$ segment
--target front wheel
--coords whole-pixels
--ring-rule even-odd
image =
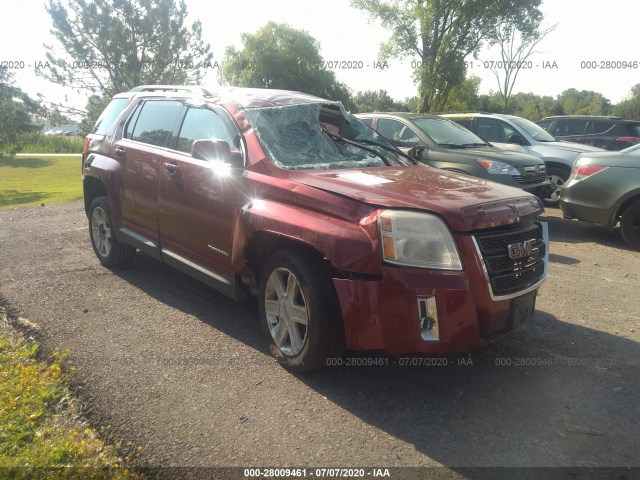
[[[631,204],[623,211],[620,223],[622,235],[626,243],[632,248],[636,250],[640,250],[640,198]]]
[[[102,264],[106,266],[114,266],[123,265],[131,261],[136,251],[135,247],[125,244],[119,242],[115,236],[109,208],[108,199],[105,197],[97,197],[91,204],[89,210],[89,217],[90,237],[93,248],[96,255]]]
[[[332,282],[330,269],[321,261],[309,255],[304,255],[300,252],[283,250],[276,253],[268,260],[261,274],[259,297],[260,317],[263,330],[268,340],[269,349],[274,357],[284,366],[290,370],[298,372],[316,369],[326,365],[329,358],[342,355],[344,348],[344,331],[336,293]]]
[[[559,168],[555,167],[551,167],[547,169],[548,176],[553,189],[551,193],[548,197],[544,199],[545,205],[552,207],[558,207],[559,203],[561,189],[564,184],[568,179],[570,175],[566,170]]]

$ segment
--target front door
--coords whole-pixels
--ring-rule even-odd
[[[188,107],[171,151],[164,156],[158,178],[159,227],[162,252],[166,261],[179,262],[219,282],[233,282],[234,274],[231,268],[233,229],[236,214],[235,198],[239,189],[237,183],[242,181],[241,176],[231,175],[227,165],[216,159],[204,160],[192,158],[190,153],[193,141],[202,139],[223,140],[229,144],[232,151],[238,151],[240,146],[239,135],[223,113],[202,107]]]

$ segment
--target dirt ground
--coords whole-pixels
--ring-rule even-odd
[[[0,211],[0,296],[16,312],[36,323],[44,348],[70,349],[77,369],[75,387],[88,418],[107,440],[120,442],[124,452],[138,452],[142,464],[161,467],[441,467],[424,471],[445,478],[489,478],[488,471],[504,478],[531,471],[521,468],[506,471],[503,467],[568,467],[562,470],[548,470],[550,478],[581,478],[598,471],[608,478],[634,478],[640,470],[590,470],[583,467],[640,467],[640,253],[627,249],[618,231],[562,219],[558,209],[547,210],[551,238],[549,276],[539,293],[536,315],[497,345],[447,360],[447,365],[435,367],[336,367],[299,377],[286,372],[269,357],[258,326],[256,302],[239,305],[191,279],[139,253],[129,268],[109,270],[100,266],[91,249],[82,203]],[[490,471],[479,467],[501,467]]]

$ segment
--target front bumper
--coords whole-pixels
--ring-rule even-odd
[[[505,335],[514,328],[512,303],[517,302],[525,295],[535,296],[546,274],[548,236],[545,224],[545,271],[541,280],[520,291],[507,295],[495,295],[489,282],[484,263],[471,236],[456,237],[456,241],[465,269],[459,272],[383,266],[381,280],[334,279],[343,317],[347,347],[353,350],[383,350],[393,355],[410,354],[445,354],[465,351],[488,344]],[[437,305],[439,341],[423,339],[418,298],[434,297]]]

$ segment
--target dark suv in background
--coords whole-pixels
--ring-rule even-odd
[[[421,113],[364,113],[355,115],[401,150],[408,153],[411,149],[416,158],[429,166],[470,175],[520,188],[543,199],[551,195],[554,190],[548,178],[544,161],[530,155],[494,147],[470,131],[454,122],[440,118],[434,115]]]
[[[536,123],[546,130],[557,139],[589,145],[609,150],[617,151],[627,148],[640,142],[640,122],[622,119],[621,117],[609,116],[568,115],[566,116],[558,116],[546,117]]]

